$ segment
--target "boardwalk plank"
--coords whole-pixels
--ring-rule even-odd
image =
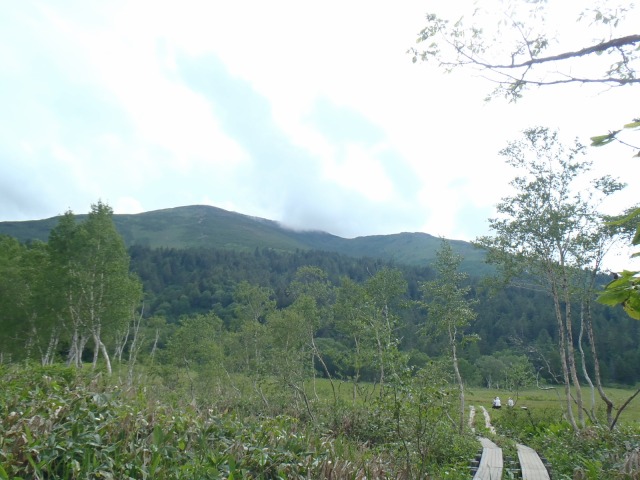
[[[496,444],[485,438],[479,438],[483,448],[482,456],[478,468],[473,478],[475,480],[498,480],[502,478],[503,464],[502,451]]]
[[[531,448],[517,443],[517,448],[523,480],[550,480],[549,474],[538,454]]]

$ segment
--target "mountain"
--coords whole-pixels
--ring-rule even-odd
[[[278,251],[319,250],[339,253],[351,256],[379,258],[409,265],[427,265],[433,262],[441,243],[440,238],[424,233],[403,233],[384,235],[365,236],[347,239],[321,231],[302,231],[290,229],[274,221],[224,210],[213,206],[197,205],[179,207],[135,214],[114,214],[114,224],[128,246],[139,245],[155,248],[161,247],[180,249],[195,247],[210,247],[246,251],[252,251],[258,248],[270,248]],[[47,241],[50,230],[57,225],[59,217],[40,220],[0,222],[0,234],[10,235],[23,242],[35,240]],[[483,261],[485,254],[466,241],[449,240],[455,251],[464,257],[462,268],[474,276],[489,273],[489,268]],[[77,219],[81,220],[86,216],[78,214]]]

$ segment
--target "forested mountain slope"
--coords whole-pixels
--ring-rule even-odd
[[[338,288],[345,277],[361,285],[385,267],[400,269],[407,284],[407,299],[413,306],[398,313],[402,318],[398,325],[402,350],[411,351],[415,361],[441,356],[444,345],[421,334],[426,316],[414,301],[420,299],[419,284],[434,278],[430,266],[442,240],[423,233],[406,233],[345,239],[323,232],[298,232],[283,227],[275,222],[204,206],[191,206],[133,215],[113,215],[114,224],[126,242],[131,260],[130,266],[144,284],[144,317],[161,317],[174,326],[187,316],[214,312],[232,331],[238,308],[234,294],[239,284],[245,282],[270,289],[278,308],[286,308],[293,300],[289,288],[299,268],[309,266],[320,268],[334,287]],[[481,378],[471,378],[494,367],[489,357],[501,358],[516,352],[527,355],[537,368],[557,364],[556,341],[557,330],[551,300],[542,293],[512,288],[490,295],[481,286],[481,274],[488,271],[482,260],[482,252],[473,248],[469,243],[453,241],[452,247],[466,259],[461,268],[471,274],[472,294],[477,300],[478,319],[470,326],[468,333],[478,335],[479,341],[467,344],[461,353],[462,368],[468,367],[466,374],[475,384],[487,383]],[[638,380],[637,366],[640,362],[640,323],[630,319],[621,310],[594,305],[594,314],[604,379],[610,382],[633,383]],[[49,231],[58,224],[58,218],[37,221],[0,223],[0,234],[7,234],[25,242],[32,240],[48,241]],[[335,327],[327,324],[318,334],[328,359],[338,358],[344,343]],[[552,374],[545,369],[539,372],[549,380]],[[78,215],[80,222],[86,216]]]
[[[325,272],[331,284],[338,288],[345,277],[361,284],[384,267],[400,269],[407,284],[407,300],[411,303],[420,299],[419,284],[434,279],[434,271],[428,267],[404,265],[374,258],[356,258],[337,253],[315,250],[300,250],[296,252],[281,252],[270,249],[257,249],[252,252],[207,248],[179,249],[154,249],[143,246],[130,247],[131,269],[139,275],[144,285],[146,314],[160,316],[175,324],[183,316],[214,311],[229,328],[236,318],[234,292],[237,285],[246,282],[271,289],[278,308],[286,308],[293,300],[289,287],[298,269],[308,266],[318,267]],[[484,288],[480,279],[472,280],[472,296],[478,300],[476,307],[478,316],[466,333],[478,335],[479,341],[467,343],[462,352],[463,364],[469,366],[466,375],[473,384],[487,383],[476,377],[482,371],[495,377],[501,361],[494,362],[488,357],[504,355],[508,352],[526,354],[539,369],[549,363],[554,374],[559,372],[557,350],[557,327],[551,299],[540,292],[515,288],[491,292]],[[596,336],[599,340],[603,378],[609,382],[634,384],[639,378],[636,367],[640,362],[640,323],[628,317],[623,311],[596,304],[592,306],[595,322]],[[401,349],[414,352],[416,362],[424,355],[435,357],[441,354],[444,345],[420,333],[425,323],[425,313],[415,304],[401,311],[398,335],[402,339]],[[320,334],[328,358],[334,358],[331,350],[341,335],[329,325]],[[551,382],[551,373],[544,367],[540,375]],[[482,370],[470,366],[487,362]]]
[[[113,216],[114,223],[128,246],[141,246],[183,249],[188,248],[210,247],[243,251],[252,251],[256,248],[269,248],[279,251],[294,252],[298,250],[320,250],[339,253],[355,257],[367,257],[391,260],[401,263],[426,266],[432,262],[441,239],[425,233],[402,233],[387,235],[366,236],[348,239],[320,231],[298,231],[287,228],[274,221],[245,215],[210,206],[196,205],[154,211],[137,214],[117,214]],[[16,222],[0,222],[0,234],[6,234],[24,242],[32,240],[47,241],[50,230],[57,224],[58,217],[48,219]],[[490,270],[483,262],[484,254],[465,241],[451,241],[454,250],[464,257],[463,268],[472,275],[482,275]],[[77,219],[82,219],[84,215],[77,215]]]

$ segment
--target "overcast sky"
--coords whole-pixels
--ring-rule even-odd
[[[4,2],[0,19],[0,221],[49,218],[69,210],[84,214],[99,198],[112,206],[116,213],[133,213],[193,204],[207,204],[242,213],[272,219],[295,228],[324,230],[344,237],[417,231],[468,241],[487,233],[487,221],[514,174],[497,152],[524,129],[537,124],[559,129],[569,139],[578,136],[587,144],[589,137],[617,127],[638,115],[640,89],[597,89],[578,86],[532,91],[519,104],[482,100],[493,86],[466,71],[449,76],[424,64],[413,64],[406,50],[413,45],[427,12],[440,11],[450,2],[438,1],[213,1],[22,1]],[[628,151],[614,146],[595,152],[598,166],[614,176],[623,176],[637,194],[640,183],[640,168]],[[638,200],[630,191],[619,203],[626,206]]]

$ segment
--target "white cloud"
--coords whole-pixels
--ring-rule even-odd
[[[291,0],[270,2],[218,2],[191,0],[178,3],[146,1],[99,3],[75,1],[44,3],[14,2],[0,21],[0,55],[7,86],[0,94],[0,173],[5,183],[30,181],[27,189],[7,189],[0,205],[0,220],[39,218],[70,208],[82,212],[100,197],[112,201],[117,212],[130,212],[197,203],[209,203],[243,213],[267,217],[300,227],[319,228],[347,236],[417,230],[467,240],[485,232],[484,217],[507,191],[512,174],[497,153],[524,128],[541,123],[583,138],[617,128],[637,115],[640,93],[630,89],[607,91],[586,86],[531,91],[518,105],[482,102],[492,85],[463,71],[447,75],[425,64],[412,64],[406,50],[412,45],[428,11],[461,10],[465,3],[409,0],[399,3],[331,0],[316,4]],[[629,181],[629,191],[618,205],[635,203],[640,167],[621,149],[611,147],[595,152],[597,168]],[[203,67],[190,77],[185,66]],[[549,1],[560,8],[567,2]]]
[[[112,205],[113,209],[119,213],[126,214],[134,214],[141,213],[145,211],[141,203],[138,199],[131,197],[121,197],[116,199]]]
[[[380,202],[391,199],[394,194],[394,188],[380,162],[376,159],[375,152],[357,145],[347,145],[342,160],[332,164],[328,163],[324,165],[326,178],[347,189],[357,192],[367,199],[374,202]]]

